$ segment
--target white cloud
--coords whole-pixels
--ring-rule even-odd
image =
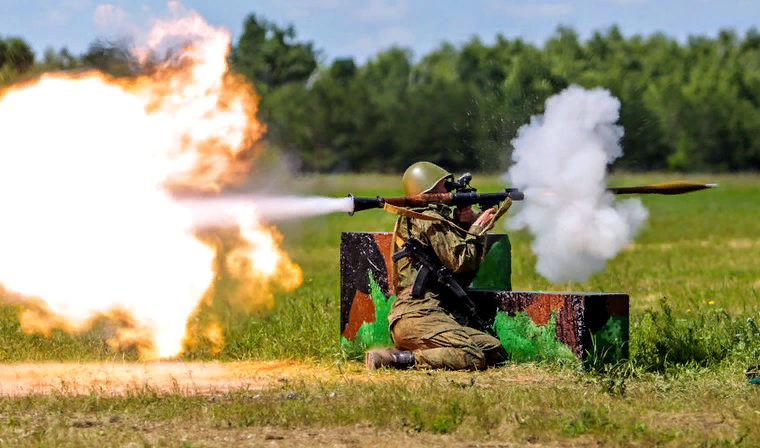
[[[49,10],[45,19],[45,23],[52,25],[65,25],[69,23],[71,19],[70,15],[67,12],[59,10]]]
[[[78,10],[82,10],[88,7],[90,3],[90,0],[61,0],[61,6],[68,9]]]
[[[313,11],[320,9],[325,10],[334,9],[347,4],[349,0],[270,0],[270,2],[283,10],[286,16],[290,19],[295,19],[304,18],[310,16]]]
[[[362,21],[373,22],[397,20],[405,17],[409,10],[409,5],[407,0],[370,0],[366,8],[360,9],[355,11],[354,16]]]
[[[309,17],[311,13],[308,9],[302,8],[288,8],[284,11],[287,18],[291,20],[299,19]]]
[[[368,56],[382,50],[386,49],[391,46],[396,45],[403,47],[411,47],[416,39],[413,33],[407,28],[396,26],[381,28],[374,36],[365,35],[355,40],[350,47],[360,55],[360,60],[362,56]]]
[[[556,3],[552,2],[548,3],[532,3],[512,4],[494,0],[487,3],[487,5],[490,9],[508,14],[525,18],[562,16],[571,13],[573,9],[571,3]]]
[[[271,3],[284,8],[296,8],[307,9],[311,8],[316,9],[333,9],[347,3],[346,0],[272,0]]]
[[[384,28],[380,30],[378,43],[382,46],[387,46],[395,44],[406,46],[411,45],[415,39],[413,34],[409,29],[402,27],[395,26],[393,27]]]
[[[101,4],[96,7],[93,18],[94,23],[101,29],[107,29],[115,27],[123,27],[128,24],[129,14],[120,8],[110,4]]]
[[[355,42],[354,47],[361,53],[370,53],[376,49],[376,45],[373,40],[366,36],[362,36]]]
[[[71,11],[79,11],[85,9],[89,4],[91,0],[60,0],[57,8],[49,9],[43,22],[48,25],[59,26],[66,25],[71,22]]]
[[[314,0],[308,3],[321,9],[333,9],[338,7],[345,3],[343,0]]]

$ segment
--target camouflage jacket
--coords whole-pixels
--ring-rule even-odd
[[[485,255],[486,235],[480,227],[473,225],[466,231],[454,222],[454,208],[442,205],[432,205],[427,208],[413,211],[439,219],[435,222],[407,216],[400,216],[396,223],[392,246],[392,253],[396,253],[410,236],[421,242],[431,255],[435,255],[442,264],[451,270],[462,287],[466,289],[476,275]],[[401,317],[419,317],[428,315],[434,312],[442,311],[453,315],[458,321],[462,316],[460,305],[449,291],[442,287],[431,277],[428,283],[423,297],[411,298],[411,289],[418,271],[407,257],[393,263],[391,272],[392,292],[396,297],[388,316],[390,326]]]

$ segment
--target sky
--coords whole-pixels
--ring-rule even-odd
[[[196,11],[214,26],[228,28],[235,41],[240,34],[245,17],[252,12],[280,25],[293,24],[299,39],[314,41],[316,47],[322,50],[325,63],[337,57],[353,57],[361,63],[381,50],[395,44],[410,48],[418,58],[446,41],[459,45],[476,35],[487,44],[499,33],[510,39],[519,37],[540,45],[561,25],[573,27],[585,40],[594,30],[603,30],[616,23],[625,36],[640,34],[645,36],[660,31],[682,41],[694,34],[713,36],[721,29],[731,28],[742,35],[752,26],[760,26],[760,0],[213,0],[183,0],[182,7]],[[48,45],[58,49],[65,46],[74,54],[82,53],[95,38],[119,38],[126,30],[114,23],[148,24],[152,17],[166,17],[169,11],[166,0],[0,0],[0,37],[21,36],[31,44],[39,56]]]

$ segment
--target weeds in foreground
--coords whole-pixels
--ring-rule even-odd
[[[760,317],[760,313],[738,313],[732,314],[721,308],[709,309],[699,312],[689,314],[688,318],[676,316],[665,298],[659,302],[660,310],[648,310],[644,315],[633,320],[631,346],[631,360],[637,368],[651,372],[668,372],[681,366],[710,367],[725,361],[735,362],[748,365],[760,361],[760,330],[756,322]]]
[[[658,309],[650,310],[642,316],[632,318],[630,358],[616,362],[604,362],[603,356],[595,358],[591,352],[584,365],[588,380],[598,384],[609,396],[626,396],[627,381],[636,378],[670,378],[674,380],[725,370],[735,373],[737,378],[744,368],[760,363],[760,330],[756,322],[760,316],[756,313],[730,313],[722,309],[711,309],[690,314],[689,318],[676,317],[666,300],[661,300]]]

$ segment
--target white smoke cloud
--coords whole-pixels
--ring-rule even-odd
[[[517,137],[512,141],[514,163],[505,176],[511,185],[525,192],[525,200],[518,212],[507,224],[513,229],[527,228],[534,239],[531,247],[537,258],[536,270],[551,282],[586,281],[589,276],[605,267],[606,263],[630,242],[648,216],[648,212],[637,198],[614,203],[614,196],[606,191],[606,166],[623,154],[619,142],[624,130],[615,124],[619,117],[620,102],[604,89],[586,90],[577,86],[572,86],[547,100],[544,115],[532,117],[531,122],[519,129]]]

